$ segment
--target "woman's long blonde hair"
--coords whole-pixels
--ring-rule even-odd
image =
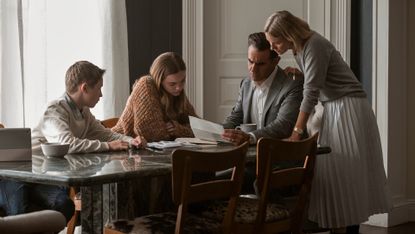
[[[163,88],[162,83],[165,78],[169,75],[177,73],[181,71],[186,71],[186,66],[181,56],[176,53],[172,52],[167,52],[158,56],[154,61],[150,68],[150,75],[155,83],[160,96],[161,103],[167,118],[165,121],[175,120],[181,123],[189,122],[186,114],[190,110],[186,110],[185,99],[186,101],[186,95],[184,89],[179,96],[174,96],[170,94]]]
[[[281,37],[290,42],[294,45],[293,52],[298,52],[302,50],[304,45],[307,40],[313,33],[310,28],[307,22],[293,15],[289,12],[284,10],[285,11],[278,11],[272,14],[267,20],[264,28],[264,32],[268,33],[274,37]]]

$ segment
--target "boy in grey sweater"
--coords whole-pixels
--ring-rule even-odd
[[[34,151],[39,150],[41,141],[68,143],[70,144],[69,153],[82,153],[124,150],[133,145],[139,147],[146,144],[145,139],[139,136],[134,138],[113,132],[109,129],[105,128],[91,113],[89,109],[95,106],[102,95],[101,90],[103,83],[103,78],[104,70],[87,61],[79,61],[72,65],[68,70],[66,74],[66,92],[63,96],[49,104],[37,127],[32,130],[32,146]]]

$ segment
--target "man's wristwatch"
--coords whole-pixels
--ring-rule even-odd
[[[302,136],[304,134],[304,130],[300,128],[294,127],[293,131],[297,133]]]

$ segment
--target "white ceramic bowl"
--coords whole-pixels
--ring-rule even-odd
[[[61,143],[52,143],[48,142],[50,143],[42,143],[41,146],[43,153],[45,156],[54,157],[62,157],[68,153],[69,148],[69,144]]]

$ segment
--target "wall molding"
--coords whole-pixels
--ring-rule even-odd
[[[317,7],[321,8],[324,20],[324,25],[320,25],[322,32],[324,31],[324,35],[336,48],[341,54],[345,61],[350,65],[350,39],[351,35],[350,31],[351,23],[351,0],[334,1],[328,0],[321,1],[314,1],[308,3],[310,7],[316,8]],[[309,23],[313,24],[314,19],[309,18]]]
[[[382,145],[383,159],[386,173],[388,177],[388,162],[387,158],[388,146],[387,142],[388,128],[388,115],[387,111],[388,107],[388,99],[387,95],[382,95],[378,96],[379,93],[383,94],[388,93],[388,84],[387,80],[388,68],[388,25],[388,5],[383,2],[378,3],[378,1],[374,0],[373,3],[373,51],[372,88],[372,107],[375,113],[377,119]],[[388,226],[388,215],[384,216],[375,216],[370,217],[368,224],[380,226]],[[402,209],[396,209],[397,213],[402,213]]]
[[[380,218],[384,220],[377,220],[373,223],[384,223],[388,226],[392,226],[407,222],[411,219],[410,214],[415,215],[414,202],[407,200],[407,159],[408,155],[407,150],[407,115],[406,111],[407,95],[406,91],[407,77],[406,51],[407,47],[406,39],[407,35],[406,30],[406,0],[387,1],[373,0],[373,78],[372,76],[373,98],[372,104],[376,115],[382,143],[383,157],[390,190],[390,194],[393,198],[393,210]]]
[[[415,221],[415,199],[406,199],[401,196],[398,196],[393,199],[394,204],[391,213],[379,214],[371,216],[366,224],[375,226],[388,227],[395,226],[403,223]]]
[[[183,24],[182,29],[183,40],[182,49],[183,58],[186,63],[187,68],[186,75],[186,91],[190,102],[194,105],[196,113],[201,117],[203,117],[203,44],[203,0],[183,0],[182,5],[182,20]]]
[[[336,47],[340,52],[345,61],[350,65],[350,39],[351,37],[350,32],[351,18],[350,20],[351,12],[351,0],[345,0],[341,1],[328,1],[328,5],[330,9],[331,14],[330,15],[330,40]]]
[[[388,226],[393,226],[408,222],[412,222],[415,221],[415,199],[408,199],[403,202],[395,203],[392,211],[389,216],[388,222]]]

